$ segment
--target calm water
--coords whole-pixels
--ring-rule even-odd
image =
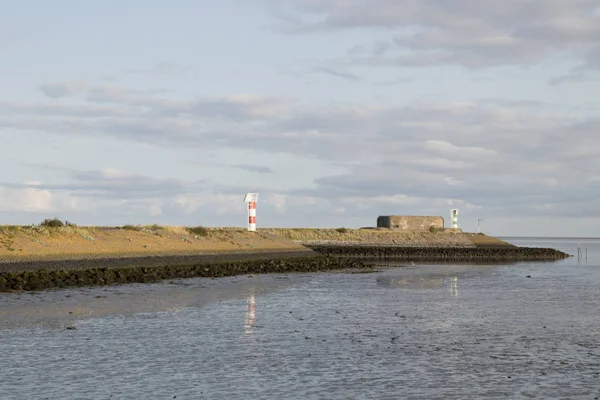
[[[593,399],[600,396],[600,240],[512,239],[508,240],[519,245],[555,247],[576,255],[578,245],[588,248],[588,262],[574,258],[554,263],[484,266],[438,265],[382,268],[380,272],[368,274],[329,273],[184,280],[151,285],[130,285],[106,288],[61,290],[30,294],[0,294],[0,399],[11,399],[257,399],[471,399],[482,398]]]

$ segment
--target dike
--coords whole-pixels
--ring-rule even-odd
[[[383,260],[414,261],[480,261],[491,262],[546,261],[554,261],[571,257],[570,255],[555,249],[545,248],[511,247],[503,247],[491,248],[487,247],[457,248],[415,247],[357,245],[348,246],[343,244],[327,245],[316,245],[306,244],[305,246],[325,256],[332,257],[342,257],[348,259]]]
[[[348,269],[370,268],[370,266],[354,259],[349,259],[318,255],[299,257],[284,257],[267,259],[226,261],[206,261],[193,264],[159,265],[154,261],[152,266],[144,265],[144,258],[139,258],[137,266],[111,265],[111,259],[103,260],[99,259],[93,260],[97,267],[84,268],[80,269],[72,268],[67,269],[49,268],[41,263],[37,269],[30,266],[26,269],[8,270],[0,273],[0,292],[23,291],[34,291],[55,288],[100,286],[133,283],[151,283],[169,279],[201,277],[214,278],[250,274],[283,273],[298,273]]]

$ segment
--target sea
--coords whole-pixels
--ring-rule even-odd
[[[557,248],[574,256],[560,261],[476,265],[472,264],[383,263],[372,271],[344,271],[322,273],[255,275],[213,279],[201,278],[94,288],[57,289],[39,292],[0,294],[0,399],[438,399],[600,399],[600,238],[503,238],[520,246]]]

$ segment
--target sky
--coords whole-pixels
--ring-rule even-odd
[[[278,0],[74,1],[0,1],[0,224],[32,224],[54,216],[81,225],[161,224],[166,225],[247,226],[245,192],[258,192],[257,227],[374,227],[378,215],[441,215],[450,225],[450,209],[458,207],[460,228],[476,232],[478,219],[482,232],[502,236],[600,236],[600,2],[594,0]]]

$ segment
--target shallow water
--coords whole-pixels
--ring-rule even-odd
[[[310,399],[399,399],[551,398],[592,399],[600,395],[600,240],[578,241],[588,249],[588,263],[572,258],[554,263],[526,263],[515,265],[421,265],[405,267],[384,267],[371,275],[346,272],[182,280],[149,285],[128,285],[106,288],[58,290],[32,294],[0,294],[0,399],[173,399],[263,399],[303,398]],[[515,238],[507,240],[520,245],[554,247],[577,255],[577,241]]]

